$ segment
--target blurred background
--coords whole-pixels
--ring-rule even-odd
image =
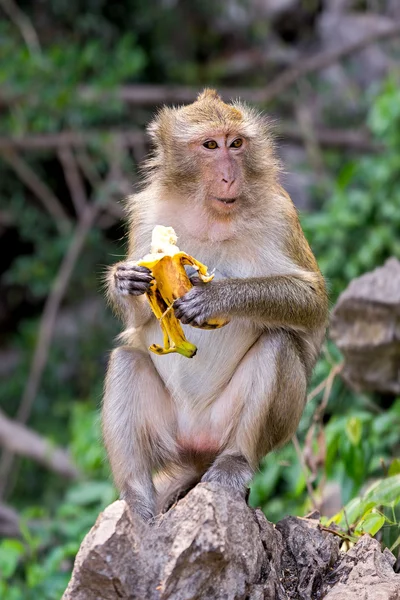
[[[100,436],[99,411],[103,378],[108,355],[120,326],[103,299],[102,276],[106,267],[125,256],[125,236],[121,200],[135,189],[139,164],[149,149],[144,127],[156,109],[163,104],[191,102],[204,85],[217,87],[226,100],[239,96],[271,115],[284,170],[282,181],[298,208],[304,229],[329,284],[332,307],[351,279],[382,265],[389,256],[400,258],[400,4],[399,0],[122,0],[113,3],[102,0],[0,0],[0,573],[0,598],[57,600],[65,589],[79,544],[101,510],[116,497]],[[333,341],[327,341],[310,386],[310,398],[295,441],[265,459],[253,485],[251,499],[273,522],[287,514],[303,515],[315,508],[330,517],[345,505],[363,509],[341,516],[344,530],[372,532],[397,555],[400,536],[398,513],[400,458],[400,400],[395,393],[354,392],[340,376],[342,358]],[[388,501],[366,506],[361,500],[369,484],[389,480],[392,486]]]

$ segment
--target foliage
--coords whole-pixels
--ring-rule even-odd
[[[400,257],[400,188],[399,183],[400,161],[400,90],[398,84],[391,80],[387,84],[382,92],[375,100],[369,115],[368,123],[373,136],[380,149],[378,153],[360,158],[346,163],[336,179],[332,195],[323,206],[323,210],[304,216],[303,225],[324,274],[327,278],[331,289],[331,296],[333,300],[351,279],[383,263],[385,259],[391,256]]]
[[[400,545],[400,485],[399,462],[396,458],[389,469],[387,478],[375,481],[361,496],[354,497],[340,512],[329,519],[322,520],[329,526],[333,523],[339,527],[348,536],[350,541],[356,541],[358,537],[367,533],[373,536],[382,531],[385,544],[393,551]]]
[[[72,45],[69,40],[59,40],[56,44],[48,46],[39,54],[33,54],[20,44],[16,35],[10,34],[10,26],[3,22],[0,26],[0,33],[4,41],[2,48],[3,58],[0,69],[0,86],[17,98],[12,109],[3,120],[4,131],[17,135],[40,132],[54,132],[63,129],[78,129],[83,126],[110,125],[119,122],[126,114],[123,104],[115,100],[99,104],[99,98],[85,99],[79,92],[79,84],[92,85],[101,94],[114,89],[116,85],[133,81],[144,69],[146,62],[145,56],[132,34],[124,34],[112,48],[113,61],[106,60],[112,47],[102,38]]]

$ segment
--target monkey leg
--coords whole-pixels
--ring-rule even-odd
[[[282,331],[264,333],[245,355],[230,382],[213,407],[215,419],[228,418],[237,424],[231,430],[223,451],[204,475],[201,481],[214,481],[235,489],[245,494],[247,486],[264,455],[289,440],[296,431],[305,404],[307,380],[305,369],[294,334]]]
[[[173,426],[175,419],[171,399],[153,365],[149,356],[138,350],[127,347],[120,347],[113,351],[110,360],[106,379],[102,413],[103,433],[114,479],[122,498],[126,500],[132,510],[148,521],[155,513],[155,492],[152,477],[152,471],[160,466],[174,454],[175,443],[172,436]]]
[[[201,482],[215,482],[227,487],[235,489],[244,496],[246,495],[246,487],[252,477],[254,472],[246,458],[242,455],[238,453],[232,453],[224,452],[215,460],[213,464],[203,476]]]

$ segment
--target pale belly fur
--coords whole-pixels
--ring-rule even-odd
[[[217,451],[221,444],[223,435],[232,420],[233,413],[237,407],[235,399],[222,394],[244,356],[261,334],[261,330],[244,319],[235,319],[221,329],[208,331],[187,326],[183,326],[187,339],[198,347],[197,353],[191,360],[178,354],[158,356],[150,352],[151,359],[170,394],[176,407],[177,440],[181,448],[202,452]],[[159,325],[156,321],[145,328],[144,341],[148,347],[153,343],[163,344]]]

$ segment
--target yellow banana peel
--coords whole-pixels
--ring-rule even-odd
[[[199,277],[204,283],[210,282],[215,275],[209,275],[206,266],[184,252],[180,251],[176,245],[177,237],[172,227],[157,226],[153,229],[152,236],[151,253],[143,257],[137,264],[146,267],[151,270],[154,279],[146,295],[153,313],[159,321],[163,334],[164,347],[153,343],[148,349],[159,355],[176,352],[191,359],[196,353],[197,347],[186,339],[181,325],[175,314],[172,306],[174,301],[189,291],[193,287],[185,270],[185,265],[190,265],[196,269]],[[211,319],[200,327],[204,329],[214,329],[224,326],[229,321],[222,319]]]

